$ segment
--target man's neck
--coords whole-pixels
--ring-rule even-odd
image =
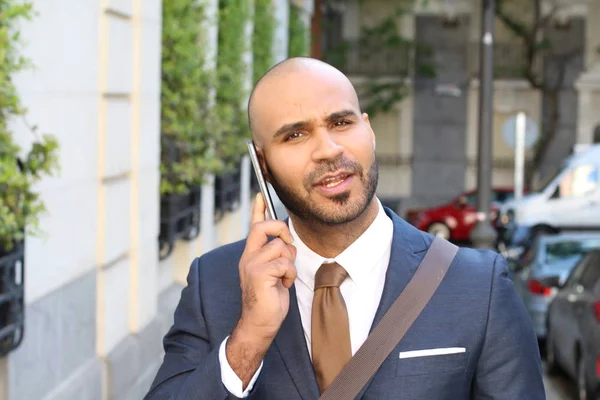
[[[313,221],[303,221],[290,214],[294,229],[304,244],[311,250],[325,258],[333,258],[340,254],[364,233],[376,218],[379,211],[379,206],[377,198],[373,198],[370,204],[360,216],[354,220],[347,223],[333,226],[324,224],[316,223]]]

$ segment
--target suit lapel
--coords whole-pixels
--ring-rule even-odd
[[[302,326],[296,295],[295,286],[290,287],[290,304],[288,314],[284,320],[278,334],[275,339],[275,343],[289,374],[302,398],[305,400],[311,400],[318,399],[320,395],[309,354]]]
[[[371,332],[407,285],[423,258],[428,247],[420,233],[416,229],[400,218],[386,209],[386,213],[393,220],[394,228],[390,259],[386,275],[384,288],[380,302],[371,328]]]
[[[419,231],[400,218],[388,208],[384,207],[386,213],[393,222],[394,228],[390,259],[381,300],[371,327],[371,332],[409,282],[424,256],[428,246]],[[288,372],[303,400],[311,400],[318,399],[320,395],[306,343],[298,307],[295,288],[293,285],[290,289],[290,309],[275,339],[275,344],[282,358]],[[356,398],[361,398],[369,385],[368,383]]]
[[[390,210],[386,208],[386,214],[393,220],[394,228],[390,258],[381,299],[373,322],[370,331],[371,333],[397,298],[407,285],[423,258],[428,247],[420,233]],[[369,381],[356,398],[361,399],[370,383]]]

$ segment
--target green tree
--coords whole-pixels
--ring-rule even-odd
[[[309,56],[308,32],[308,28],[303,20],[303,10],[295,4],[290,4],[289,17],[288,51],[289,57]]]
[[[252,45],[253,51],[253,82],[255,82],[271,67],[274,61],[273,46],[274,36],[276,24],[276,20],[273,11],[273,5],[272,0],[255,0],[254,25]]]
[[[214,86],[214,74],[206,68],[206,57],[205,53],[207,36],[202,24],[207,18],[200,2],[193,0],[170,0],[163,3],[162,67],[161,104],[161,194],[175,193],[179,194],[186,193],[190,187],[200,185],[207,173],[218,171],[223,165],[210,149],[215,136],[215,129],[218,124],[217,116],[210,104],[211,91]]]
[[[532,188],[535,174],[539,169],[546,155],[548,149],[557,134],[560,120],[560,97],[565,81],[566,71],[570,62],[581,54],[583,50],[580,46],[575,48],[570,46],[566,49],[551,41],[547,35],[548,30],[554,22],[560,7],[556,4],[547,10],[542,6],[546,3],[541,0],[531,0],[517,3],[505,0],[497,0],[496,9],[497,18],[517,37],[525,50],[522,64],[519,67],[519,73],[529,83],[532,88],[540,91],[547,107],[547,118],[542,121],[540,135],[533,148],[533,157],[531,167],[526,170],[525,181],[526,188]],[[547,73],[541,68],[542,62],[547,64]],[[529,7],[528,13],[524,11],[523,7]]]
[[[402,35],[398,28],[398,20],[404,16],[413,12],[414,7],[419,3],[424,6],[428,4],[428,0],[401,0],[394,3],[395,7],[389,14],[375,25],[361,27],[358,42],[351,42],[343,40],[332,48],[325,49],[325,57],[327,61],[343,69],[348,61],[348,55],[356,48],[359,52],[356,57],[363,61],[382,54],[400,54],[403,58],[403,63],[399,64],[398,69],[391,74],[391,79],[383,79],[373,76],[369,76],[366,82],[357,87],[364,110],[373,117],[381,112],[387,112],[396,104],[400,102],[411,93],[411,87],[406,79],[412,75],[427,78],[433,78],[436,74],[436,66],[431,57],[433,53],[427,43],[419,43]],[[325,32],[332,23],[327,18],[339,18],[340,13],[344,17],[339,5],[347,4],[347,1],[333,0],[324,0],[325,20],[322,24]],[[359,0],[359,5],[369,4],[367,0]]]
[[[219,0],[219,29],[217,67],[216,106],[220,124],[217,131],[216,140],[216,156],[225,162],[228,168],[238,161],[239,157],[246,149],[242,139],[249,136],[245,111],[245,81],[249,73],[244,58],[244,53],[249,50],[244,39],[246,32],[246,25],[251,13],[249,0]]]
[[[39,134],[36,127],[29,127],[35,139],[31,148],[27,153],[17,144],[9,127],[11,121],[18,118],[25,120],[27,110],[22,104],[13,81],[13,75],[31,66],[30,62],[19,54],[18,48],[20,33],[18,28],[22,21],[32,20],[34,14],[32,3],[14,0],[0,0],[0,205],[0,255],[4,252],[11,251],[16,243],[21,242],[26,234],[36,235],[40,233],[38,218],[46,209],[43,201],[34,188],[34,184],[44,177],[58,172],[58,141],[54,136],[47,134]]]

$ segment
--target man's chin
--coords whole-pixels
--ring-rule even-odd
[[[342,225],[353,221],[362,215],[367,208],[367,205],[362,204],[362,202],[353,202],[347,197],[341,202],[334,199],[328,199],[327,203],[320,206],[312,211],[313,218],[318,221],[327,225],[333,226],[334,225]]]

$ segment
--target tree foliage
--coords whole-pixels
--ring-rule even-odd
[[[525,55],[519,68],[521,76],[528,81],[531,87],[540,91],[547,107],[546,117],[542,121],[539,137],[534,146],[532,164],[526,172],[525,185],[530,189],[533,185],[533,179],[544,159],[547,151],[558,131],[560,116],[560,99],[561,91],[565,83],[566,71],[571,61],[582,53],[583,48],[570,46],[566,49],[549,39],[547,33],[555,20],[560,7],[557,2],[545,12],[543,0],[529,0],[527,4],[531,6],[533,13],[511,11],[509,7],[515,4],[513,0],[497,0],[496,7],[496,14],[499,20],[513,33],[523,46]],[[546,70],[538,67],[546,62]]]
[[[381,112],[389,112],[392,107],[411,94],[411,88],[405,78],[412,76],[419,78],[434,78],[436,74],[436,66],[431,57],[432,53],[428,44],[417,42],[404,36],[398,31],[397,20],[406,14],[411,13],[414,5],[413,0],[402,3],[388,16],[375,26],[361,28],[359,47],[368,48],[370,53],[377,53],[398,54],[404,57],[405,63],[395,74],[401,79],[389,81],[373,78],[369,79],[361,92],[362,99],[365,104],[365,109],[372,117]]]
[[[303,20],[303,15],[302,17],[303,10],[295,4],[290,4],[289,17],[288,53],[290,58],[294,57],[307,56],[309,55],[308,28]]]
[[[245,145],[242,139],[248,137],[247,119],[245,115],[245,103],[247,94],[245,91],[248,68],[244,59],[244,53],[249,50],[244,39],[246,35],[246,25],[251,15],[250,0],[219,0],[219,22],[216,93],[216,108],[220,122],[215,139],[216,147],[216,156],[224,162],[224,167],[227,169],[234,165],[245,150]]]
[[[255,0],[254,21],[254,25],[252,45],[253,53],[253,82],[255,82],[271,67],[274,61],[273,46],[276,22],[273,10],[273,4],[272,0]]]
[[[218,38],[215,70],[208,67],[207,51],[209,47],[207,26],[209,22],[203,2],[192,0],[171,0],[163,4],[162,82],[161,104],[162,124],[161,157],[161,194],[173,193],[182,194],[188,192],[191,187],[201,185],[208,174],[220,174],[230,168],[244,150],[242,139],[248,135],[244,110],[245,93],[244,89],[248,71],[244,58],[247,48],[245,39],[246,24],[251,15],[250,0],[220,0],[218,12]]]
[[[161,194],[187,192],[191,186],[201,185],[206,173],[218,171],[221,167],[221,161],[209,150],[219,121],[210,103],[211,92],[215,75],[206,67],[206,48],[207,33],[202,24],[207,18],[203,7],[199,2],[192,0],[171,0],[163,4],[162,65],[161,104]]]
[[[371,26],[361,26],[358,41],[354,42],[343,40],[333,48],[326,48],[326,59],[334,65],[345,66],[348,61],[348,55],[353,51],[359,50],[354,56],[358,58],[363,62],[369,59],[382,59],[381,55],[395,55],[396,60],[403,59],[397,70],[392,72],[384,79],[378,76],[368,76],[366,81],[357,87],[364,110],[373,117],[379,113],[389,111],[412,92],[409,77],[432,78],[436,76],[437,67],[433,60],[430,46],[426,43],[419,43],[403,35],[398,28],[398,21],[404,16],[414,12],[414,8],[418,5],[425,7],[428,0],[403,0],[394,3],[394,7],[388,15],[377,23]],[[339,1],[324,0],[325,15],[339,13]],[[365,5],[367,1],[359,0],[359,5]],[[324,21],[326,27],[329,21]]]
[[[9,123],[18,117],[24,119],[28,111],[22,104],[13,81],[14,75],[30,66],[29,60],[20,55],[18,49],[20,37],[18,25],[23,20],[31,20],[34,15],[32,3],[13,0],[0,0],[0,194],[0,253],[12,250],[15,244],[22,241],[27,233],[33,235],[40,233],[38,220],[41,213],[45,212],[46,208],[40,196],[34,189],[34,184],[44,177],[58,172],[58,140],[50,134],[38,134],[36,127],[29,127],[35,138],[32,146],[26,153],[15,141]]]

